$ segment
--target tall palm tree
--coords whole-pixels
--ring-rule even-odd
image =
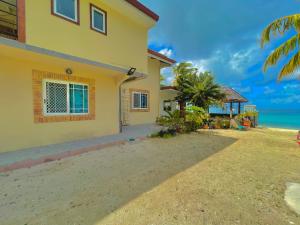
[[[215,83],[213,75],[209,72],[205,72],[203,73],[198,74],[200,75],[194,77],[194,79],[193,83],[190,87],[191,97],[191,103],[196,106],[201,107],[206,110],[208,111],[210,105],[222,105],[223,102],[225,98],[226,97],[224,92],[222,91],[221,86],[216,83]]]
[[[267,58],[264,64],[263,69],[265,73],[269,67],[276,65],[281,58],[285,56],[288,56],[293,53],[290,59],[283,67],[279,73],[278,80],[280,80],[285,77],[293,74],[300,66],[300,53],[299,49],[300,43],[300,14],[293,15],[287,16],[276,20],[266,27],[261,36],[261,46],[262,48],[271,41],[271,36],[284,35],[287,31],[293,30],[297,32],[288,40],[275,49]]]
[[[186,63],[181,63],[176,66],[173,70],[176,76],[175,85],[180,93],[177,99],[179,101],[181,116],[184,117],[185,108],[186,102],[189,102],[196,106],[204,108],[206,111],[210,107],[208,106],[218,104],[224,100],[225,95],[222,91],[221,87],[217,84],[215,82],[213,75],[209,72],[199,73],[197,68],[194,68],[192,64],[184,62]]]
[[[180,94],[177,96],[176,100],[178,100],[179,105],[180,109],[180,113],[181,117],[185,117],[185,108],[186,102],[190,100],[191,96],[190,91],[189,93],[189,88],[191,85],[191,77],[199,71],[195,68],[194,68],[192,64],[187,62],[182,62],[177,65],[173,68],[173,72],[175,76],[174,85],[176,87]]]

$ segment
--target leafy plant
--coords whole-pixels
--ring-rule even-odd
[[[225,97],[225,92],[224,94],[221,88],[215,81],[212,73],[208,72],[199,72],[197,68],[193,67],[192,63],[183,62],[174,67],[173,71],[176,77],[175,81],[175,85],[180,94],[178,95],[177,99],[179,102],[181,112],[181,116],[184,117],[185,113],[185,106],[187,101],[194,105],[202,108],[208,111],[209,106],[214,105],[221,105]]]
[[[204,124],[204,122],[208,120],[209,116],[209,114],[202,108],[195,106],[190,106],[186,108],[186,120],[185,124],[186,128],[186,131],[189,132],[195,131],[201,128]]]
[[[223,119],[221,122],[221,128],[225,129],[229,129],[230,127],[230,119]]]
[[[272,36],[283,35],[291,30],[295,30],[296,34],[289,39],[283,43],[273,51],[271,53],[267,58],[264,64],[263,70],[266,72],[268,68],[277,64],[282,57],[286,57],[291,55],[290,60],[285,64],[281,70],[278,75],[278,80],[279,80],[294,73],[300,66],[300,53],[299,49],[300,37],[300,14],[291,15],[283,17],[276,20],[266,27],[261,36],[261,47],[263,48],[266,44],[270,42]]]
[[[159,117],[157,120],[157,124],[158,124],[169,130],[174,130],[177,132],[182,132],[180,131],[184,130],[184,120],[180,115],[180,111],[178,110],[172,111],[174,112],[169,111],[165,112],[169,115]]]

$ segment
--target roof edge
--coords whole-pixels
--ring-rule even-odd
[[[141,3],[137,0],[124,0],[127,2],[145,14],[154,20],[157,21],[159,20],[159,15],[154,12],[150,9]]]
[[[176,87],[174,86],[162,86],[161,85],[160,90],[173,90],[178,91]]]
[[[150,49],[148,49],[148,54],[154,56],[160,60],[171,65],[175,64],[176,62],[175,60],[171,59],[164,55],[160,53]]]

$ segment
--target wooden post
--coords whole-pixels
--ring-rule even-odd
[[[241,103],[239,101],[238,106],[238,114],[241,114]]]
[[[230,102],[230,117],[232,120],[233,116],[233,104],[234,103]]]

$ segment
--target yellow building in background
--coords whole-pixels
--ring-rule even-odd
[[[156,14],[137,1],[133,0],[72,0],[68,1],[58,0],[7,0],[0,2],[1,15],[0,30],[0,97],[1,109],[0,116],[0,153],[14,150],[118,133],[120,129],[120,118],[123,124],[134,124],[153,123],[159,114],[159,77],[161,67],[173,65],[174,61],[148,49],[148,30],[154,26],[159,18]],[[125,108],[122,104],[127,104],[128,111],[124,112]]]

